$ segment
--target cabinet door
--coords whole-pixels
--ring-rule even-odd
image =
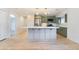
[[[51,29],[53,28],[49,29],[49,31],[50,35],[49,33],[50,39],[49,40],[53,42],[57,41],[56,40],[56,29],[54,28],[55,29]]]
[[[53,28],[50,29],[46,29],[45,31],[45,35],[46,41],[48,41],[55,42],[56,40],[56,29],[51,29]]]
[[[34,39],[34,29],[28,29],[28,39],[29,41],[33,41]]]
[[[50,40],[50,33],[49,29],[45,29],[45,40],[48,41]]]
[[[39,31],[40,33],[39,29],[35,28],[34,31],[34,41],[39,41],[40,37],[39,36]]]
[[[46,41],[45,36],[45,29],[40,29],[40,41]]]

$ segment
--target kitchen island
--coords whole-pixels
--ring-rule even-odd
[[[33,41],[44,42],[48,41],[46,42],[50,41],[48,42],[56,42],[57,38],[57,28],[59,27],[39,27],[35,26],[37,27],[24,27],[28,29],[27,33],[28,31],[27,35],[28,33],[28,40]]]

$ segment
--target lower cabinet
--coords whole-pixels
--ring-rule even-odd
[[[57,31],[59,34],[65,37],[67,37],[67,27],[60,27]]]
[[[34,29],[28,29],[28,37],[29,41],[34,41]]]
[[[51,28],[52,29],[46,29],[45,32],[46,30],[45,35],[46,35],[45,38],[46,36],[46,41],[56,41],[56,30]]]
[[[34,34],[34,39],[33,37],[34,41],[39,41],[40,39],[39,35],[40,36],[39,32],[40,34],[40,29],[37,28],[32,31],[34,31],[33,36]]]
[[[50,33],[49,29],[46,29],[45,32],[45,37],[46,41],[49,41],[50,39]]]
[[[56,42],[56,29],[51,29],[53,28],[49,29],[50,34],[49,35],[50,39],[49,40],[54,42],[55,40]]]
[[[40,36],[39,40],[41,41],[45,41],[46,40],[45,37],[45,30],[44,29],[40,29],[39,32],[40,32],[39,35],[40,33],[39,38]]]
[[[39,28],[35,28],[33,29],[29,29],[28,31],[29,35],[28,33],[29,37],[28,35],[29,39],[29,40],[34,41],[54,41],[52,42],[56,41],[56,29],[52,29],[51,27],[51,29],[47,28],[41,28],[43,29]]]

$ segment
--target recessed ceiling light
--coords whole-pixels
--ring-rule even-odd
[[[35,8],[38,9],[40,8]]]
[[[11,17],[15,17],[12,13],[10,16]]]
[[[39,15],[39,13],[36,13],[36,15]]]
[[[56,9],[57,12],[59,9]]]
[[[45,9],[47,9],[46,7]]]
[[[44,14],[47,15],[49,13],[45,12]]]

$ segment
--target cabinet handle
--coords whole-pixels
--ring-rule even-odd
[[[39,28],[38,30],[40,30]]]
[[[34,30],[33,28],[32,30]]]
[[[50,30],[52,30],[51,28]]]

